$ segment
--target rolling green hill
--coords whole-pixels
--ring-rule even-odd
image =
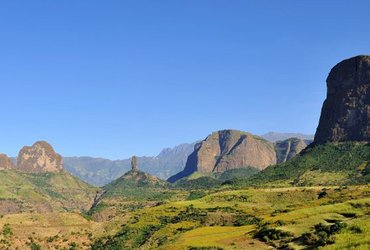
[[[23,173],[12,170],[2,170],[0,173],[0,214],[24,212],[40,212],[63,211],[78,211],[84,209],[88,209],[94,199],[97,189],[84,182],[64,171],[57,173]]]
[[[193,200],[171,202],[153,207],[138,209],[130,213],[129,219],[118,232],[112,235],[96,239],[92,247],[93,250],[112,249],[166,249],[177,250],[200,249],[317,249],[321,247],[325,249],[367,249],[370,243],[369,232],[369,186],[363,185],[345,188],[333,187],[309,187],[267,188],[221,191]]]

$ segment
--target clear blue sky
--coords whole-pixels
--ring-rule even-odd
[[[82,155],[99,156],[114,159],[136,155],[155,155],[164,147],[202,139],[214,130],[233,128],[260,134],[270,131],[314,133],[318,123],[321,106],[326,94],[325,80],[330,69],[340,60],[359,54],[370,54],[370,5],[364,1],[247,1],[243,0],[123,1],[64,0],[60,1],[26,1],[6,0],[0,2],[0,90],[1,96],[0,151],[15,157],[20,148],[37,140],[47,140],[64,156]]]

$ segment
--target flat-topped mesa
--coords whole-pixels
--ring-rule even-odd
[[[10,169],[14,168],[14,165],[11,159],[5,154],[0,154],[0,170]]]
[[[327,97],[323,105],[319,124],[316,133],[314,141],[315,144],[322,144],[328,142],[358,141],[365,142],[370,142],[370,55],[361,55],[343,61],[337,64],[331,71],[327,79]]]
[[[138,165],[137,158],[136,156],[132,156],[131,161],[131,168],[133,172],[135,172],[139,171]]]
[[[26,146],[21,149],[17,158],[17,164],[15,168],[19,171],[30,173],[36,173],[51,172],[56,173],[60,172],[64,170],[63,164],[63,160],[62,156],[56,153],[50,144],[44,141],[39,141],[35,143],[30,147]]]

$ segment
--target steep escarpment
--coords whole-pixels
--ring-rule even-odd
[[[322,108],[320,120],[314,140],[314,144],[322,144],[328,142],[361,141],[370,141],[370,56],[357,56],[338,63],[330,72],[327,78],[327,96]]]
[[[169,181],[172,182],[189,175],[196,171],[202,173],[217,173],[232,169],[247,167],[254,167],[258,169],[263,169],[268,166],[276,163],[276,155],[273,144],[257,136],[245,132],[234,130],[221,130],[213,133],[194,147],[194,152],[189,156],[184,170],[170,178]]]
[[[17,160],[16,169],[22,172],[33,173],[37,173],[50,172],[57,173],[63,171],[64,167],[63,166],[63,159],[60,155],[56,153],[50,144],[44,141],[39,141],[35,143],[30,147],[28,146],[23,147],[20,151],[18,155]]]

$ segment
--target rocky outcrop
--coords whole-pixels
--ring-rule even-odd
[[[297,138],[289,138],[289,139],[282,141],[280,141],[276,142],[275,146],[277,161],[277,163],[282,163],[287,161],[294,157],[294,156],[298,154],[309,145],[312,141],[308,140],[304,140]]]
[[[189,156],[184,170],[168,179],[171,183],[172,182],[189,175],[196,171],[203,173],[212,173],[223,172],[227,170],[246,167],[254,167],[258,169],[263,169],[277,162],[276,155],[273,144],[257,136],[245,132],[234,130],[221,130],[213,133],[201,142],[195,145],[193,153]]]
[[[15,168],[14,167],[14,166],[11,159],[5,154],[0,154],[0,170],[9,169]]]
[[[52,172],[60,172],[64,170],[63,164],[63,160],[61,156],[55,152],[51,145],[44,141],[39,141],[32,145],[31,147],[27,146],[22,148],[17,158],[17,162],[16,169],[23,172],[33,173]]]
[[[323,105],[319,124],[316,133],[314,141],[315,144],[322,144],[328,142],[357,141],[370,141],[370,56],[357,56],[343,61],[336,65],[331,71],[327,79],[327,97]]]
[[[131,159],[131,170],[134,171],[139,171],[137,159],[136,155],[135,157],[134,155]]]

